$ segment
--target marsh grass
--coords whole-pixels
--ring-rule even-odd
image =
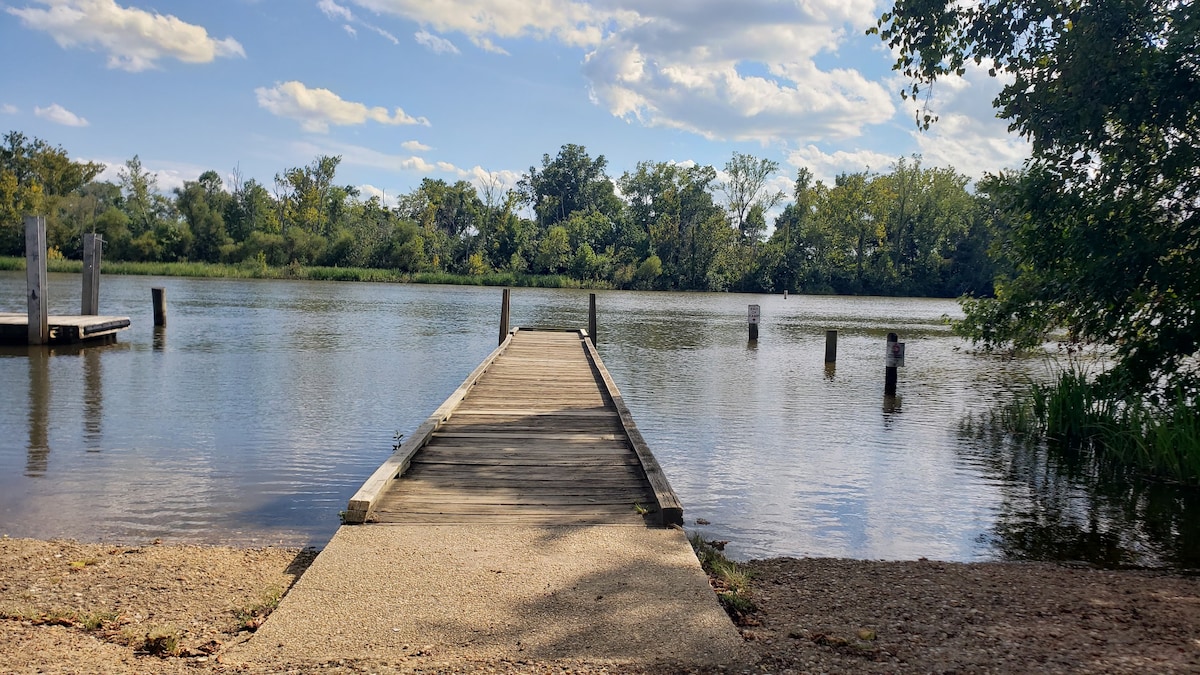
[[[464,275],[445,272],[426,272],[408,273],[395,270],[371,268],[308,266],[295,262],[279,267],[272,267],[257,261],[234,263],[174,262],[138,262],[103,260],[101,273],[116,275],[251,279],[289,279],[298,280],[493,286],[556,288],[611,288],[611,284],[599,281],[587,283],[562,275],[535,275],[506,272],[495,272],[482,275]],[[47,271],[58,273],[82,273],[82,264],[79,260],[47,260]],[[25,271],[25,260],[20,257],[0,257],[0,271]]]
[[[1184,395],[1176,395],[1168,406],[1157,406],[1140,399],[1130,400],[1117,395],[1096,383],[1085,369],[1072,365],[1061,373],[1056,381],[1047,384],[1033,383],[1025,393],[1015,395],[992,412],[991,419],[996,426],[1011,434],[1036,440],[1044,439],[1051,448],[1062,453],[1089,456],[1100,464],[1129,468],[1159,478],[1200,486],[1200,411]]]

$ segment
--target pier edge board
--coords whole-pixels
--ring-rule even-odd
[[[582,342],[593,365],[597,370],[618,413],[622,424],[633,448],[641,463],[652,489],[659,508],[658,518],[660,526],[683,525],[683,509],[680,501],[637,426],[617,386],[601,360],[595,347],[587,336],[586,331],[580,330]]]
[[[361,524],[367,522],[374,508],[392,480],[404,474],[411,462],[412,458],[425,444],[437,429],[448,419],[470,390],[491,365],[510,345],[519,328],[513,328],[503,342],[499,344],[483,362],[472,371],[464,381],[396,450],[364,483],[350,500],[342,521],[347,524]]]

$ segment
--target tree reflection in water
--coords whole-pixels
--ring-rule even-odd
[[[994,480],[1002,496],[994,527],[980,537],[1004,559],[1082,562],[1105,567],[1138,567],[1200,568],[1200,489],[1147,477],[1127,468],[1098,460],[1090,453],[1064,448],[1055,443],[1018,438],[973,419],[960,426],[966,460]]]

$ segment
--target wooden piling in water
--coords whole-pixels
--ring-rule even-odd
[[[888,360],[885,366],[885,396],[896,396],[898,374],[896,365],[891,365],[894,363],[892,355],[894,351],[895,344],[899,341],[896,333],[889,332],[887,336],[887,350]]]
[[[836,363],[837,357],[838,330],[826,330],[825,364],[831,364]]]
[[[49,307],[45,297],[46,289],[48,285],[46,256],[47,252],[46,239],[46,225],[44,216],[28,216],[24,218],[27,268],[27,302],[28,324],[27,342],[31,345],[40,345],[47,344],[49,340]]]
[[[596,334],[597,328],[597,318],[596,293],[589,293],[589,306],[588,331],[589,338],[593,346],[596,346],[597,340]]]
[[[154,326],[159,327],[166,326],[167,321],[166,302],[166,295],[165,288],[159,287],[152,287],[152,295],[154,322]]]
[[[83,275],[81,301],[81,315],[88,316],[98,315],[102,239],[94,233],[84,233],[83,238]]]
[[[498,344],[500,344],[504,342],[509,332],[510,304],[510,289],[506,288],[502,290],[502,297]]]
[[[760,317],[760,306],[756,304],[752,304],[748,306],[747,322],[748,321],[749,336],[748,338],[750,342],[756,342],[758,338],[758,325]]]

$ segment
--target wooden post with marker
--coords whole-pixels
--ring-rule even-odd
[[[49,306],[45,296],[48,283],[47,276],[47,266],[46,225],[44,216],[28,216],[24,218],[27,272],[27,304],[28,326],[27,340],[29,345],[43,345],[49,342]]]
[[[896,396],[898,374],[897,368],[904,365],[904,343],[899,343],[897,333],[888,333],[887,340],[887,347],[885,363],[885,396]]]
[[[84,233],[83,238],[83,271],[81,305],[81,315],[94,316],[99,314],[99,295],[102,239],[94,233]]]
[[[758,338],[758,326],[761,312],[760,305],[754,304],[750,304],[748,307],[747,322],[748,320],[749,342],[756,342]]]

